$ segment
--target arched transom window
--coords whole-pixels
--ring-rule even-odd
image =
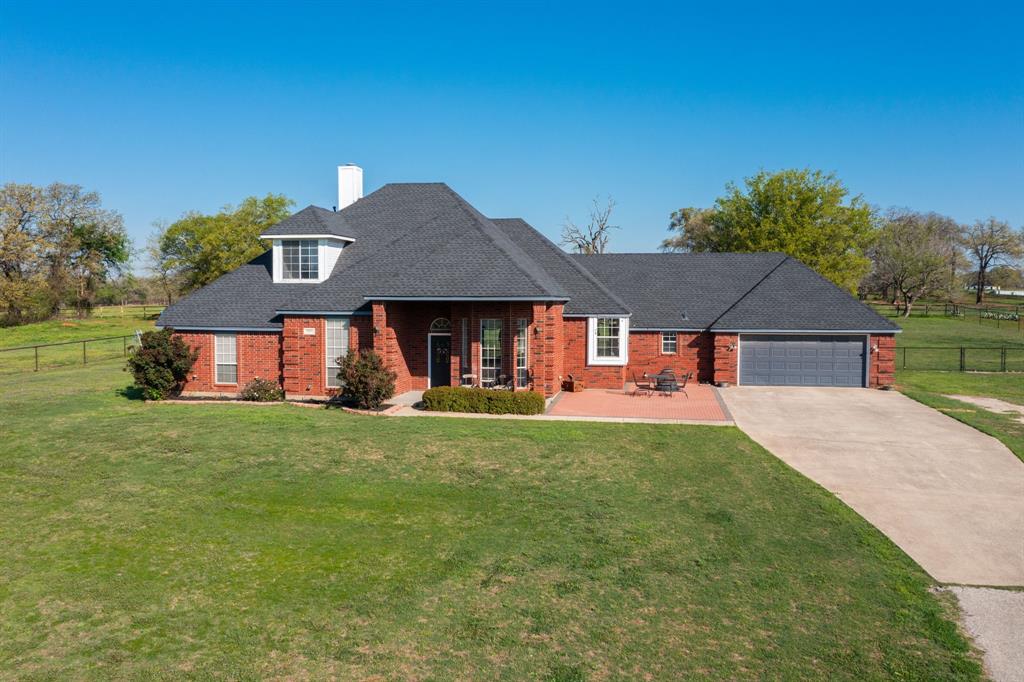
[[[451,333],[451,321],[445,318],[437,318],[431,323],[430,330],[431,333]]]

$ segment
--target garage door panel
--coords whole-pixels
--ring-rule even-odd
[[[859,387],[864,385],[865,341],[863,336],[819,335],[745,335],[740,335],[740,383],[747,385],[818,386],[836,386]]]

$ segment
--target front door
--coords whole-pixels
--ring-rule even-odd
[[[451,384],[450,369],[451,335],[430,335],[429,373],[430,379],[430,387],[447,386]]]

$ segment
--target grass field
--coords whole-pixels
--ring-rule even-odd
[[[897,336],[897,387],[906,394],[1000,440],[1024,461],[1024,425],[1011,416],[992,412],[969,404],[943,397],[952,394],[993,397],[1024,406],[1024,341],[1014,330],[952,318],[931,317],[897,320],[905,332]],[[1007,368],[1014,371],[1006,373],[999,372],[919,371],[902,369],[902,347],[955,346],[961,345],[973,347],[1007,346]],[[943,367],[950,370],[955,369],[959,360],[959,352],[909,350],[907,358],[907,367]],[[967,351],[968,366],[992,370],[999,368],[999,354],[995,351]]]
[[[292,406],[146,404],[123,394],[128,376],[111,364],[0,379],[0,439],[4,444],[0,481],[0,668],[11,678],[321,678],[537,679],[686,678],[978,679],[979,667],[949,617],[950,602],[929,592],[930,579],[896,547],[831,495],[791,470],[734,428],[372,417]]]
[[[32,350],[3,351],[3,349],[90,339],[131,335],[140,329],[144,331],[152,329],[154,322],[153,307],[149,315],[143,316],[141,311],[133,310],[123,317],[111,315],[80,320],[76,319],[53,320],[14,327],[0,327],[0,374],[17,373],[34,370],[36,353]],[[39,349],[40,369],[82,364],[82,344],[68,344]],[[86,344],[86,360],[91,362],[122,357],[124,352],[124,343],[120,338]]]

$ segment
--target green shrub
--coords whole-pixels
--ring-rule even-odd
[[[261,402],[275,402],[284,400],[284,390],[278,382],[256,377],[245,385],[240,394],[241,399],[246,401]]]
[[[180,392],[192,367],[199,355],[198,349],[194,351],[179,337],[175,337],[172,329],[167,328],[144,333],[141,337],[141,345],[133,351],[127,362],[127,369],[132,373],[136,388],[142,392],[144,398],[151,400],[159,400]]]
[[[477,388],[444,386],[429,389],[423,393],[424,408],[430,411],[500,414],[521,414],[525,415],[542,414],[546,406],[544,397],[539,393],[532,391],[511,391]]]
[[[379,409],[382,403],[394,395],[396,374],[385,366],[382,358],[372,350],[365,350],[358,353],[348,353],[341,361],[338,376],[341,383],[340,398],[351,402],[361,409]]]

